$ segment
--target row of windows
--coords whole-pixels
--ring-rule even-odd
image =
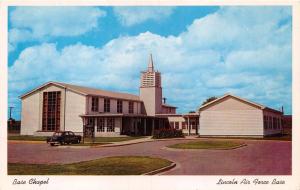
[[[264,116],[264,129],[281,129],[281,122],[280,118],[276,117],[268,116]]]
[[[91,111],[96,112],[100,111],[99,110],[99,98],[97,97],[92,97],[92,102]],[[110,99],[105,98],[104,101],[104,112],[110,112]],[[122,113],[123,111],[123,101],[119,100],[117,100],[117,113]],[[130,113],[134,113],[134,102],[129,102],[128,112]]]
[[[172,128],[179,129],[179,124],[180,122],[169,122],[170,127]],[[187,129],[187,123],[185,122],[181,122],[182,130],[183,129]],[[192,129],[196,129],[196,123],[195,122],[191,122],[190,125],[192,128]]]
[[[113,118],[107,118],[106,123],[106,132],[115,132],[115,119]],[[103,118],[97,118],[97,123],[96,128],[97,132],[105,132],[105,119]],[[87,120],[87,124],[91,126],[95,126],[95,120],[94,118],[90,118]]]

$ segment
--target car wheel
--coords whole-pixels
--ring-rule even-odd
[[[61,140],[60,145],[63,145],[65,143],[62,141]]]
[[[54,143],[50,143],[51,146],[54,146]]]

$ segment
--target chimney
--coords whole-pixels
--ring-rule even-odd
[[[282,114],[284,114],[284,109],[282,105],[281,110]]]
[[[167,98],[163,97],[163,102],[165,105],[166,101]]]

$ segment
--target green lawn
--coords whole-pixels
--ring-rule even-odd
[[[17,136],[8,136],[8,140],[17,140],[32,141],[46,141],[46,138],[48,138],[44,136],[40,136],[24,135],[19,135]]]
[[[206,138],[219,139],[233,139],[250,140],[274,140],[287,141],[291,141],[292,139],[292,135],[290,134],[283,134],[283,135],[267,136],[262,138],[250,137],[205,137],[206,140]],[[197,138],[201,138],[203,137],[199,137]]]
[[[167,146],[170,148],[185,149],[229,149],[237,147],[241,145],[242,145],[242,143],[229,141],[214,141],[210,140],[208,141],[195,141],[184,143],[175,144]]]
[[[131,156],[125,157],[111,157],[103,158],[95,160],[76,163],[70,164],[53,165],[41,164],[18,164],[8,163],[8,175],[139,175],[145,173],[164,167],[171,165],[172,162],[164,159],[159,158],[136,156]]]

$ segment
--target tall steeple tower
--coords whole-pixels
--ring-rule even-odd
[[[154,68],[152,55],[151,53],[149,57],[148,68],[148,72],[154,72]]]
[[[160,113],[161,113],[162,107],[162,95],[161,80],[161,76],[160,72],[154,70],[154,66],[153,61],[152,54],[150,54],[149,59],[148,65],[148,69],[146,71],[142,71],[141,74],[140,96],[140,98],[144,103],[146,113],[151,116],[155,116],[155,114]]]

